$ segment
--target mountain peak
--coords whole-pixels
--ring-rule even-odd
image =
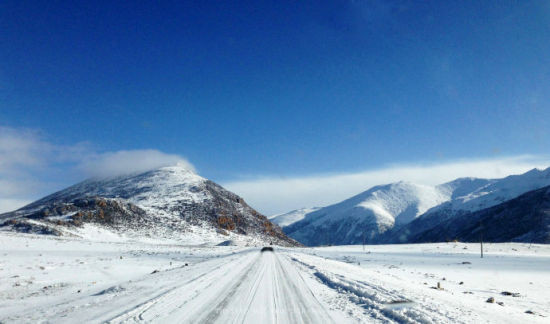
[[[189,164],[182,162],[177,162],[176,164],[162,167],[158,168],[159,169],[173,170],[175,171],[192,173],[197,174],[197,172],[192,168],[190,168]]]
[[[364,241],[369,242],[374,242],[378,236],[394,226],[407,223],[432,207],[448,200],[449,196],[444,192],[432,186],[422,185],[404,181],[376,186],[357,195],[343,201],[306,214],[304,218],[284,228],[285,233],[307,245],[331,244],[338,242],[338,244],[356,244]],[[317,235],[322,232],[329,234],[323,235]]]
[[[545,169],[535,168],[532,169],[521,175],[524,176],[532,176],[537,177],[543,175],[550,175],[550,167],[549,167]]]
[[[4,221],[0,226],[18,226],[23,229],[36,228],[60,231],[85,225],[102,226],[124,234],[128,232],[146,236],[161,237],[169,239],[192,237],[205,241],[209,239],[227,240],[228,238],[286,245],[293,245],[297,243],[286,237],[278,226],[273,225],[267,218],[248,206],[242,198],[211,181],[200,176],[184,165],[167,166],[144,172],[102,179],[89,179],[41,199],[14,212],[1,216]]]

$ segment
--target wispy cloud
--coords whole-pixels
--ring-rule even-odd
[[[127,173],[150,170],[155,168],[178,163],[183,164],[194,171],[193,165],[184,158],[178,155],[164,153],[157,150],[124,150],[112,152],[99,152],[91,143],[77,143],[73,145],[59,145],[48,140],[47,136],[36,130],[5,127],[0,127],[0,213],[16,209],[44,195],[85,178],[95,176],[110,176]]]
[[[133,150],[129,151],[125,150],[114,152],[110,152],[99,154],[91,155],[90,158],[80,163],[79,168],[86,174],[93,176],[112,176],[127,173],[145,171],[164,166],[179,164],[184,164],[189,170],[194,170],[194,166],[190,162],[178,155],[172,154],[168,154],[155,150],[150,149],[148,150]]]
[[[550,157],[543,156],[523,155],[519,156],[485,159],[468,159],[435,164],[409,164],[393,165],[382,168],[353,173],[330,174],[289,178],[261,177],[253,179],[223,183],[224,187],[244,197],[247,202],[264,214],[270,215],[284,212],[303,207],[324,206],[341,201],[368,189],[372,186],[400,181],[408,181],[422,184],[433,185],[440,184],[461,177],[499,178],[512,174],[518,174],[523,173],[533,168],[545,168],[550,166]]]

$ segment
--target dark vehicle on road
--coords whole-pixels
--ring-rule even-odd
[[[262,253],[268,251],[272,252],[274,251],[273,247],[269,246],[267,247],[263,247],[261,250]]]

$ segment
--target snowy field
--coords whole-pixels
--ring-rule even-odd
[[[481,323],[550,323],[550,246],[511,243],[495,244],[484,244],[484,259],[480,258],[480,244],[450,243],[433,244],[390,245],[366,246],[345,246],[305,249],[295,257],[313,268],[320,280],[329,286],[343,292],[357,305],[362,305],[366,312],[374,317],[384,320],[389,317],[399,322],[417,321]],[[395,303],[396,313],[390,313],[384,305]],[[495,303],[485,302],[492,297]]]
[[[73,323],[78,321],[95,322],[167,322],[210,323],[214,322],[285,323],[375,322],[388,323],[550,323],[550,246],[522,244],[485,244],[485,258],[479,258],[479,245],[456,243],[372,246],[351,246],[293,249],[276,248],[274,253],[268,252],[260,253],[259,248],[209,245],[164,245],[152,242],[93,242],[77,239],[28,235],[0,232],[0,323],[37,322]],[[485,302],[492,297],[495,303]]]

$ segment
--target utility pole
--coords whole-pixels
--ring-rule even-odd
[[[363,229],[363,253],[365,250],[365,232]]]
[[[483,258],[483,224],[481,220],[480,223],[480,240],[481,254],[481,258]]]

